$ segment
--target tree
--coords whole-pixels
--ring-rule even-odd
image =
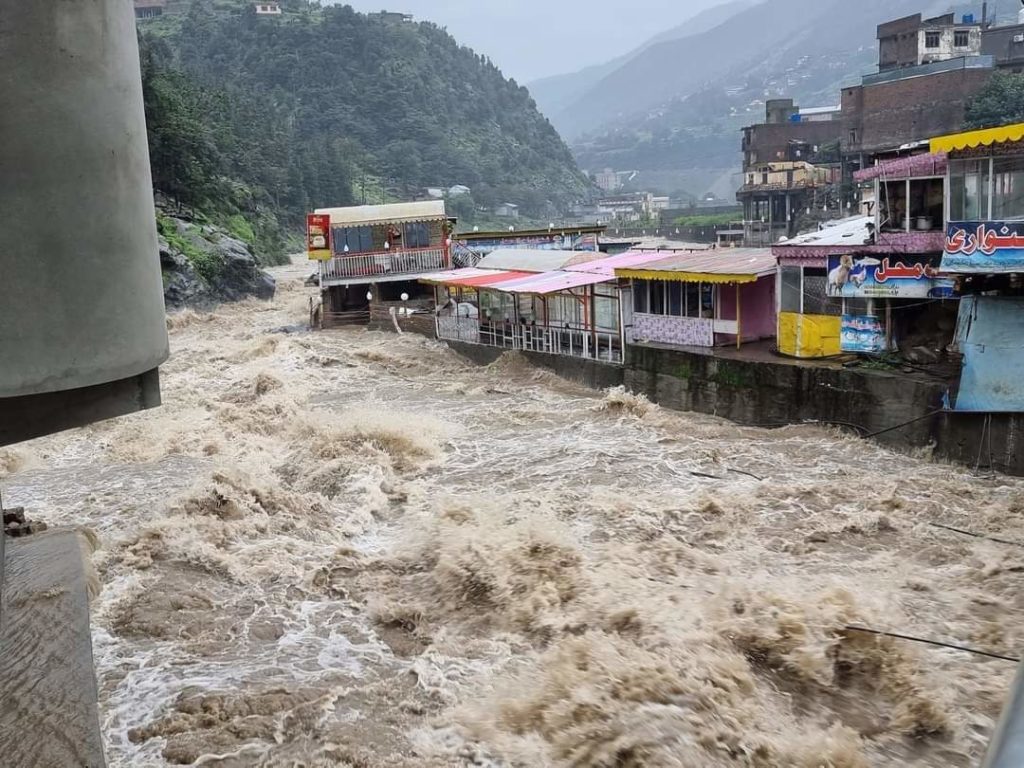
[[[965,128],[969,130],[987,128],[1016,123],[1024,122],[1024,75],[997,71],[967,106],[965,114]]]

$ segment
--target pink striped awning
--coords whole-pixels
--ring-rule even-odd
[[[898,180],[923,177],[944,176],[947,170],[948,162],[946,153],[937,153],[933,154],[923,154],[884,161],[874,166],[855,172],[853,178],[858,183],[871,181],[877,178],[884,180]]]
[[[631,252],[569,265],[559,270],[533,275],[491,286],[500,291],[516,293],[548,294],[579,287],[614,281],[616,277],[615,270],[625,268],[641,263],[645,264],[671,258],[678,254],[649,252]]]
[[[530,276],[530,272],[469,268],[448,271],[430,274],[420,278],[420,282],[438,285],[465,287],[486,287],[495,286],[506,281],[517,280]]]

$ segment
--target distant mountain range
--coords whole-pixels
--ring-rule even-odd
[[[765,99],[793,96],[803,107],[838,104],[840,86],[858,81],[860,75],[873,70],[877,59],[876,26],[881,23],[919,12],[927,16],[951,11],[981,13],[980,2],[952,4],[944,0],[736,0],[705,12],[649,41],[638,49],[607,64],[533,83],[529,87],[538,105],[572,147],[582,168],[589,169],[641,170],[634,184],[666,193],[702,194],[708,190],[729,198],[738,185],[740,127],[763,120]]]
[[[636,49],[603,64],[591,66],[577,72],[544,78],[531,83],[527,86],[541,110],[553,119],[563,111],[577,102],[606,78],[640,56],[649,49],[663,42],[669,42],[704,33],[718,26],[733,16],[755,4],[759,0],[734,0],[723,5],[704,11],[691,19],[652,38]]]

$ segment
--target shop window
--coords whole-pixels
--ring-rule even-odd
[[[685,283],[685,316],[693,318],[700,317],[700,283]]]
[[[942,230],[944,226],[944,180],[939,178],[932,179],[915,179],[887,182],[880,185],[880,220],[882,229],[892,231],[919,231]]]
[[[682,283],[676,282],[671,282],[667,284],[668,288],[668,314],[674,316],[678,317],[683,315],[683,290]]]
[[[403,243],[405,248],[425,248],[430,246],[430,225],[426,222],[414,222],[405,224],[404,242]]]
[[[641,314],[645,314],[649,313],[648,281],[640,280],[634,280],[633,285],[634,312]]]
[[[343,256],[374,251],[371,228],[369,226],[361,227],[335,228],[332,233],[335,254]]]
[[[950,204],[949,217],[951,221],[972,221],[988,219],[989,201],[989,160],[971,160],[951,161],[949,173],[950,185]]]
[[[994,158],[992,169],[993,190],[992,195],[992,220],[1017,220],[1024,219],[1024,157]]]
[[[803,274],[802,291],[803,313],[816,315],[837,316],[842,314],[842,300],[827,297],[827,270],[823,268],[803,268]]]
[[[780,268],[781,282],[780,311],[788,313],[800,313],[802,308],[801,300],[802,282],[802,268],[798,266],[784,266]]]
[[[665,283],[661,281],[652,281],[650,284],[650,314],[661,315],[665,314]]]

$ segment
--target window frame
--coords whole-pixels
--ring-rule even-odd
[[[938,49],[941,47],[941,41],[942,35],[941,31],[929,30],[924,31],[924,49],[930,51]],[[934,45],[930,42],[934,40]]]

